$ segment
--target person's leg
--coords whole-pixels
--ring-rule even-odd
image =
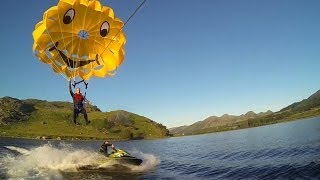
[[[90,122],[88,119],[87,113],[85,109],[83,107],[82,111],[81,111],[84,116],[84,118],[86,122],[86,124],[89,124]]]
[[[75,125],[76,123],[76,119],[78,115],[78,113],[77,109],[74,109],[73,114],[73,121]]]

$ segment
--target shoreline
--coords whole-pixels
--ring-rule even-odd
[[[56,138],[44,138],[46,139],[38,138],[27,137],[15,136],[8,136],[0,135],[0,140],[1,138],[14,139],[20,139],[31,140],[48,141],[107,141],[117,141],[122,142],[129,141],[146,140],[155,140],[171,138],[168,136],[169,137],[156,138],[152,138],[134,139],[97,139],[89,139],[71,138],[64,138],[58,139],[58,137]]]
[[[221,133],[235,131],[239,130],[243,130],[248,129],[261,127],[266,126],[278,124],[287,123],[295,121],[300,121],[319,117],[320,119],[320,115],[314,115],[316,116],[305,117],[294,119],[288,120],[284,120],[279,122],[267,124],[262,125],[258,126],[242,128],[234,129],[225,130],[212,132],[203,133],[187,134],[183,135],[179,134],[180,135],[175,135],[171,136],[174,138],[191,136],[204,135],[206,134]]]
[[[209,134],[218,133],[222,133],[235,131],[248,129],[261,127],[266,126],[279,124],[292,122],[295,121],[300,121],[309,119],[314,118],[320,117],[320,115],[317,115],[313,116],[301,118],[289,120],[285,120],[280,122],[262,125],[260,126],[251,127],[234,129],[229,130],[225,130],[221,131],[204,133],[192,134],[180,135],[176,135],[158,138],[153,138],[133,139],[101,139],[97,138],[95,139],[85,138],[83,139],[74,137],[68,138],[64,138],[58,139],[58,137],[56,138],[50,138],[42,139],[29,137],[13,136],[8,136],[0,135],[0,140],[1,138],[16,139],[34,140],[45,141],[102,141],[106,140],[111,141],[125,142],[127,141],[146,140],[158,140],[172,138],[186,137],[191,136],[195,136]]]

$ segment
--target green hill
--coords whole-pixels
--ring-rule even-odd
[[[258,118],[249,120],[248,122],[248,126],[251,127],[282,122],[299,119],[316,116],[320,116],[320,90],[318,90],[318,91],[310,96],[310,97],[299,102],[296,102],[284,108],[279,111],[269,115],[262,118]]]
[[[72,121],[72,113],[73,107],[72,103],[66,102],[51,102],[33,99],[21,100],[9,97],[4,97],[0,99],[0,136],[52,139],[107,139],[111,140],[130,139],[141,139],[162,138],[168,136],[168,131],[166,127],[147,118],[136,114],[120,110],[119,111],[103,112],[95,106],[90,105],[86,108],[91,121],[90,125],[86,125],[81,113],[78,118],[80,125],[74,125]]]
[[[319,90],[308,98],[303,100],[299,102],[294,103],[285,108],[282,109],[281,112],[287,111],[296,112],[300,112],[307,111],[311,109],[316,107],[320,107],[320,90]]]
[[[202,121],[199,121],[191,125],[187,126],[182,126],[169,129],[171,134],[173,134],[177,136],[182,135],[187,135],[209,133],[223,131],[240,129],[253,127],[271,124],[288,121],[310,117],[316,116],[320,116],[320,90],[319,90],[308,98],[303,100],[299,102],[294,103],[284,108],[277,112],[273,112],[269,111],[262,113],[255,114],[254,112],[250,111],[247,113],[239,116],[235,116],[226,114],[220,117],[212,116]]]

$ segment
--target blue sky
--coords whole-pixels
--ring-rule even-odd
[[[148,117],[169,127],[188,124],[201,120],[212,115],[221,115],[226,113],[239,115],[250,110],[257,112],[269,110],[276,111],[294,102],[306,98],[319,89],[320,65],[320,1],[316,0],[203,0],[199,1],[189,0],[148,0],[146,4],[125,28],[127,39],[125,61],[119,69],[116,76],[111,78],[99,79],[95,78],[91,79],[87,96],[92,102],[104,111],[123,109]],[[43,12],[50,7],[57,4],[58,0],[12,0],[2,2],[0,43],[1,55],[1,68],[0,75],[1,81],[0,96],[10,96],[23,99],[30,98],[71,101],[67,88],[67,82],[62,76],[54,74],[48,65],[42,63],[35,58],[31,50],[33,42],[32,33],[35,24],[41,20]],[[122,20],[126,20],[141,1],[135,0],[101,0],[102,4],[111,6]]]

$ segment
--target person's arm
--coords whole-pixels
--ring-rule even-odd
[[[115,151],[116,153],[117,150],[113,144],[111,146],[114,152]]]
[[[91,102],[85,97],[84,96],[84,101],[89,104],[91,104]]]
[[[106,151],[106,147],[103,145],[102,144],[99,150],[100,153],[105,153]]]
[[[74,94],[71,87],[71,80],[69,80],[69,88],[70,94],[73,98],[74,96]]]

